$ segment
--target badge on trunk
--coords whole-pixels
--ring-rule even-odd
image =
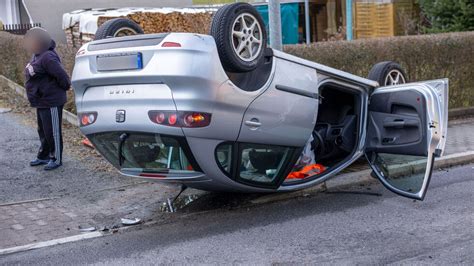
[[[125,110],[117,110],[116,113],[116,121],[117,123],[121,123],[125,122],[125,114],[126,114]]]

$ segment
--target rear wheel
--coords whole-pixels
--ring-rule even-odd
[[[234,3],[223,7],[215,14],[212,22],[210,34],[214,37],[222,64],[225,70],[231,72],[247,72],[255,69],[259,64],[263,56],[267,41],[267,36],[263,20],[257,10],[249,4],[245,3]]]
[[[100,26],[97,30],[95,36],[95,40],[103,39],[113,37],[120,37],[140,34],[144,33],[142,28],[138,24],[133,21],[129,19],[123,18],[116,18],[107,21]]]
[[[381,62],[374,65],[370,71],[368,77],[370,79],[378,82],[380,86],[387,86],[403,84],[407,83],[408,79],[406,74],[402,67],[398,63],[391,61],[384,61],[386,62]]]

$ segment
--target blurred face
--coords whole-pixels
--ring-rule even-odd
[[[41,52],[41,45],[39,40],[33,37],[25,37],[24,40],[24,46],[26,50],[30,53],[35,54],[37,54]]]

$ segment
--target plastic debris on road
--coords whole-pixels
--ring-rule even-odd
[[[79,226],[80,233],[81,232],[92,232],[96,231],[96,228],[91,226],[87,227],[85,227]]]
[[[88,147],[94,149],[94,146],[93,145],[88,138],[86,138],[81,141],[83,145]]]
[[[134,225],[141,223],[141,219],[137,218],[130,219],[128,218],[121,218],[121,222],[122,224],[127,226]]]

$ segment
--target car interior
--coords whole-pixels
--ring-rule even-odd
[[[320,102],[318,109],[318,113],[317,122],[314,128],[311,143],[311,149],[314,153],[315,164],[309,166],[311,170],[317,170],[312,174],[308,174],[294,178],[294,173],[298,173],[298,167],[290,174],[283,184],[291,184],[303,182],[314,179],[347,160],[351,158],[353,153],[356,149],[358,141],[358,129],[360,125],[361,100],[357,91],[342,86],[334,83],[326,83],[319,88]]]
[[[345,88],[339,85],[329,83],[324,85],[320,89],[320,102],[317,120],[313,133],[314,142],[313,143],[315,154],[316,163],[323,165],[327,168],[337,165],[341,162],[350,157],[356,147],[358,136],[358,130],[360,112],[361,108],[359,99],[358,92]]]

